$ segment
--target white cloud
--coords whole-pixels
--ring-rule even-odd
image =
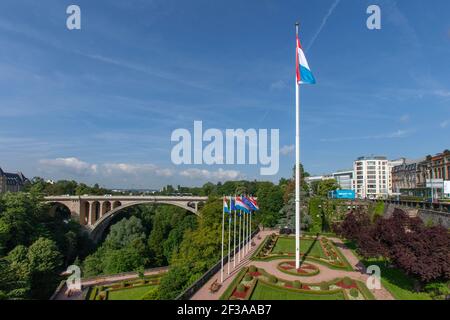
[[[221,180],[232,180],[237,179],[242,177],[242,175],[239,171],[233,170],[224,170],[221,168],[216,171],[211,171],[204,169],[191,168],[193,169],[188,169],[180,172],[181,176],[193,179],[198,179]]]
[[[71,175],[81,177],[90,176],[94,178],[120,179],[132,177],[132,179],[136,179],[157,177],[170,178],[168,177],[178,176],[196,180],[220,181],[233,180],[243,178],[243,174],[239,171],[235,170],[225,170],[221,168],[217,170],[212,170],[193,168],[179,171],[169,168],[162,168],[156,165],[147,163],[148,164],[112,163],[92,164],[73,157],[69,158],[44,159],[39,161],[41,171],[54,175]]]
[[[444,97],[445,98],[450,97],[450,92],[449,90],[445,90],[439,89],[440,90],[436,90],[432,93],[435,95],[440,97]]]
[[[270,87],[271,90],[278,90],[286,88],[287,85],[286,84],[283,80],[279,80],[274,82],[273,82]]]
[[[91,164],[74,157],[67,158],[45,159],[39,161],[45,171],[51,172],[60,171],[81,176],[93,175],[110,176],[123,175],[121,174],[133,175],[150,174],[167,177],[171,176],[175,173],[171,169],[159,168],[158,166],[151,164],[138,164],[116,163]]]
[[[280,154],[285,155],[287,155],[294,152],[295,150],[295,146],[293,145],[286,145],[282,147],[281,146],[280,153]]]
[[[440,126],[442,128],[446,128],[450,123],[450,121],[448,120],[446,120],[442,122],[441,121]]]
[[[323,142],[339,142],[344,141],[365,140],[387,139],[389,139],[404,138],[409,136],[412,131],[410,130],[403,130],[399,129],[399,130],[393,132],[380,134],[376,135],[360,136],[345,137],[335,138],[324,138],[319,141]]]
[[[169,169],[162,169],[155,165],[151,164],[138,164],[116,163],[107,163],[100,166],[101,170],[105,173],[109,175],[120,174],[122,173],[135,175],[144,174],[154,174],[158,176],[164,176],[168,177],[173,175],[173,171]]]
[[[399,122],[406,123],[404,122],[409,122],[410,118],[410,115],[409,114],[405,114],[401,116],[399,120],[401,121]]]
[[[88,175],[96,173],[99,167],[95,164],[90,164],[86,162],[80,160],[74,157],[70,157],[66,158],[46,159],[40,160],[40,164],[44,165],[46,167],[50,167],[54,169],[59,169],[65,172],[80,175]]]

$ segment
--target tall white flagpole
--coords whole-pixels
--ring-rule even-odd
[[[240,209],[239,220],[239,233],[238,250],[239,250],[238,253],[238,263],[240,263],[241,257],[241,233],[242,217],[242,212]]]
[[[296,268],[298,269],[300,266],[300,98],[299,100],[300,91],[299,84],[296,77],[295,84],[296,82],[296,160],[295,183],[295,216],[296,222],[295,221],[296,236]],[[297,21],[296,26],[296,59],[297,63],[299,63],[297,39],[298,38],[299,24]]]
[[[234,252],[233,259],[233,268],[237,267],[236,266],[236,210],[234,210],[234,230],[233,234],[234,238],[233,247]],[[230,206],[231,208],[231,205]]]
[[[225,209],[222,202],[223,211],[222,218],[222,242],[221,253],[222,257],[221,262],[221,283],[223,283],[224,272],[223,268],[224,260],[224,225]],[[222,199],[225,200],[225,198]]]
[[[243,212],[243,223],[242,238],[242,242],[243,258],[245,255],[245,251],[246,235],[245,231],[246,229],[246,214],[244,210]]]
[[[246,251],[248,255],[248,247],[249,241],[248,243],[249,239],[249,230],[250,226],[249,225],[249,220],[250,214],[248,211],[247,216],[247,240]]]
[[[228,276],[230,273],[230,268],[231,260],[230,262],[231,244],[231,225],[232,221],[231,214],[232,216],[231,209],[229,214],[228,221],[228,261],[227,265],[228,269]]]
[[[246,212],[244,212],[245,219],[246,221],[245,230],[245,234],[244,251],[246,255],[247,253],[247,248],[248,232],[248,213]]]
[[[252,232],[252,223],[251,225],[252,217],[252,213],[250,210],[250,214],[249,219],[250,220],[249,225],[249,241],[248,248],[249,246],[249,251],[251,250],[251,246]]]

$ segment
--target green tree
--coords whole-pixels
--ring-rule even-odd
[[[137,240],[143,241],[146,239],[145,230],[140,219],[134,216],[132,216],[128,219],[125,218],[113,225],[110,229],[110,231],[105,241],[107,246],[112,249],[119,249],[123,247],[127,246],[131,243]]]
[[[212,198],[207,202],[202,210],[201,210],[197,229],[186,232],[177,254],[172,255],[169,273],[162,278],[160,289],[160,295],[162,299],[172,299],[178,295],[181,291],[195,281],[214,264],[220,259],[221,237],[222,209],[222,202],[218,199]]]
[[[333,191],[339,189],[339,185],[336,180],[332,179],[326,179],[328,180],[323,180],[319,182],[317,189],[317,195],[323,197],[328,197],[328,193],[331,191]]]
[[[31,283],[31,297],[38,299],[47,299],[53,291],[60,279],[58,275],[58,270],[62,265],[62,257],[55,243],[51,240],[41,237],[34,242],[28,249],[27,256],[30,269]]]

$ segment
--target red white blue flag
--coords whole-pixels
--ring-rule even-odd
[[[300,84],[314,84],[317,82],[316,81],[312,73],[306,58],[299,39],[297,35],[296,39],[297,41],[296,56],[296,73],[297,83]]]

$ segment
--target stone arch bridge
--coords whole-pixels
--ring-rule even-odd
[[[64,206],[70,211],[71,217],[79,222],[89,232],[91,237],[94,241],[98,241],[114,216],[120,213],[122,209],[133,206],[143,204],[166,204],[178,206],[197,215],[199,210],[199,205],[207,201],[208,197],[192,196],[115,196],[107,195],[101,196],[88,195],[84,196],[48,196],[44,198],[46,202],[52,204],[52,212],[53,214],[58,206]]]

